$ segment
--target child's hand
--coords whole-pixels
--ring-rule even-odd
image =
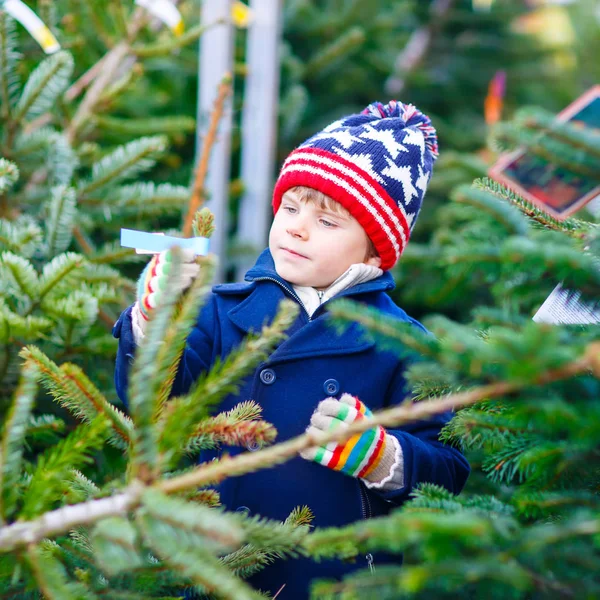
[[[139,278],[137,288],[137,298],[136,307],[139,314],[136,314],[137,324],[143,331],[152,311],[156,307],[167,284],[168,275],[171,267],[171,251],[167,250],[155,255],[147,265]],[[181,249],[183,260],[180,277],[172,283],[179,294],[189,287],[200,271],[200,267],[195,261],[195,255],[193,251],[188,249]]]
[[[354,477],[363,478],[374,483],[378,482],[388,475],[395,461],[395,446],[383,427],[378,427],[353,436],[343,444],[332,442],[326,445],[308,449],[300,453],[303,458],[314,461],[331,469],[341,471]],[[355,421],[373,416],[371,412],[360,400],[348,394],[343,394],[339,400],[329,399],[321,401],[311,418],[311,425],[306,429],[307,433],[330,431],[341,427],[346,428]]]

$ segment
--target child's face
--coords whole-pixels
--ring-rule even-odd
[[[366,260],[368,246],[368,238],[358,221],[349,215],[343,216],[326,209],[322,209],[314,203],[300,201],[296,192],[288,191],[284,195],[271,227],[269,239],[269,246],[278,275],[293,285],[314,287],[318,289],[325,289],[353,264],[365,262],[378,267],[382,261],[377,257]]]

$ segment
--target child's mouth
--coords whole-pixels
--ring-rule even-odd
[[[307,259],[308,257],[305,256],[290,249],[283,247],[282,250],[283,250],[288,254],[301,258]]]

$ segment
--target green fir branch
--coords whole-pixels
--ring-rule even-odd
[[[163,154],[167,147],[167,139],[163,136],[156,136],[152,137],[143,137],[118,148],[93,165],[91,180],[80,185],[79,196],[86,196],[103,188],[108,185],[113,185],[125,179],[134,177],[152,168],[159,157]]]
[[[51,197],[49,209],[49,218],[46,225],[46,236],[47,256],[51,258],[62,252],[66,251],[70,244],[72,239],[72,232],[76,215],[76,197],[74,189],[66,186],[57,186],[51,189]]]
[[[32,361],[26,361],[22,369],[20,383],[14,395],[14,399],[4,424],[0,457],[0,518],[2,522],[12,515],[19,493],[18,483],[21,477],[21,473],[25,438],[30,417],[38,387],[37,388],[38,369]]]
[[[186,447],[195,426],[220,399],[238,389],[239,380],[254,369],[285,337],[285,332],[296,318],[298,310],[297,304],[291,301],[281,301],[278,311],[271,325],[265,325],[260,335],[248,335],[241,344],[222,361],[217,361],[208,373],[202,374],[188,396],[171,400],[166,406],[164,412],[164,421],[160,441],[160,448],[167,465]]]
[[[53,322],[45,317],[40,317],[29,315],[24,317],[12,311],[3,299],[0,297],[0,340],[4,342],[15,341],[15,338],[27,340],[43,337],[54,326]]]
[[[91,264],[87,259],[80,269],[72,273],[73,280],[79,283],[87,283],[90,285],[96,285],[105,284],[117,289],[123,288],[130,289],[132,285],[131,281],[123,277],[117,269],[105,264]]]
[[[108,430],[108,423],[103,414],[93,420],[89,425],[81,425],[55,446],[49,449],[39,456],[27,488],[23,493],[22,506],[20,516],[24,519],[31,519],[50,509],[63,496],[66,486],[65,479],[73,468],[77,469],[91,462],[93,454],[101,448],[107,436]]]
[[[135,55],[140,58],[149,58],[166,56],[172,53],[176,50],[184,47],[196,41],[210,28],[224,22],[220,19],[209,25],[197,25],[189,29],[179,36],[171,37],[168,41],[147,45],[133,45],[132,50]]]
[[[80,289],[61,297],[54,297],[47,296],[40,307],[57,321],[57,327],[54,332],[55,337],[61,341],[66,347],[70,347],[84,336],[95,322],[99,313],[98,299],[84,289]]]
[[[489,193],[484,189],[465,184],[457,187],[452,192],[450,198],[455,202],[466,204],[475,207],[481,212],[485,212],[491,216],[497,222],[503,225],[508,235],[527,235],[528,231],[528,225],[527,221],[519,211],[511,204],[501,201],[496,195]]]
[[[222,557],[221,562],[236,576],[245,579],[253,575],[274,562],[278,557],[275,553],[271,553],[256,549],[248,543],[237,550]]]
[[[19,167],[13,162],[0,157],[0,194],[4,194],[10,190],[19,179]]]
[[[91,533],[94,559],[109,577],[125,571],[135,569],[142,566],[144,561],[140,555],[138,547],[138,534],[133,525],[126,519],[122,517],[112,517],[98,522]]]
[[[77,270],[82,268],[85,263],[85,257],[79,254],[68,252],[54,257],[51,261],[45,264],[42,271],[39,282],[38,302],[43,301],[46,296],[55,288],[59,286],[64,282]]]
[[[154,117],[146,119],[124,118],[120,118],[96,115],[91,120],[100,131],[108,131],[113,134],[137,136],[163,134],[172,136],[177,135],[194,133],[196,129],[196,122],[194,118],[186,116],[176,116]]]
[[[120,209],[134,209],[143,211],[146,204],[165,204],[172,203],[178,206],[182,206],[189,200],[190,192],[189,188],[185,186],[178,186],[166,183],[160,184],[156,184],[153,182],[137,182],[111,191],[110,197],[114,199],[115,205]]]
[[[14,149],[14,157],[33,169],[38,169],[41,162],[48,171],[48,184],[53,185],[70,185],[75,170],[79,165],[79,158],[65,135],[48,127],[43,127],[32,132],[20,133],[15,140]]]
[[[42,242],[43,232],[39,225],[34,221],[32,217],[26,215],[22,215],[13,221],[4,219],[0,219],[0,250],[7,250],[15,254],[18,254],[26,258],[31,258],[34,253]]]
[[[400,322],[396,319],[386,316],[382,312],[370,307],[363,307],[352,301],[341,299],[332,303],[328,311],[332,318],[332,324],[337,328],[346,329],[354,323],[358,323],[371,333],[376,334],[378,342],[387,346],[396,349],[403,354],[409,354],[413,351],[423,356],[436,357],[438,350],[438,343],[434,338],[418,329],[410,323]]]
[[[87,257],[88,262],[95,265],[108,265],[145,262],[148,257],[136,253],[129,248],[125,248],[121,246],[120,241],[114,241],[106,244],[99,248],[91,255]],[[114,274],[118,276],[118,271]]]
[[[146,543],[152,550],[159,557],[173,570],[194,583],[196,591],[200,593],[218,592],[220,598],[224,600],[257,600],[262,597],[239,578],[235,577],[204,544],[185,544],[189,539],[175,534],[172,527],[162,520],[158,520],[148,515],[138,514],[138,523]],[[213,513],[215,509],[206,509]]]
[[[511,503],[518,514],[528,519],[546,519],[552,516],[564,514],[565,510],[579,511],[585,507],[597,512],[600,507],[600,500],[597,494],[586,490],[567,490],[545,491],[521,489],[512,496]]]
[[[141,529],[146,535],[150,530],[157,532],[164,528],[164,534],[170,531],[171,543],[190,549],[203,548],[212,553],[220,553],[235,550],[242,544],[245,538],[244,524],[237,514],[224,512],[218,509],[213,509],[200,504],[192,503],[179,498],[168,496],[157,490],[149,488],[142,494],[142,505],[137,512],[138,524],[142,525]]]
[[[534,221],[549,229],[559,231],[573,237],[581,237],[583,233],[587,230],[596,226],[594,224],[576,219],[570,218],[560,221],[550,215],[516,193],[503,185],[489,178],[486,177],[473,181],[473,185],[515,205],[527,216]]]
[[[239,404],[231,410],[203,420],[197,425],[184,451],[189,454],[194,454],[203,449],[216,447],[220,445],[250,447],[257,450],[273,442],[276,436],[276,430],[271,424],[259,419],[262,409],[252,401],[248,401]]]
[[[38,299],[40,288],[40,284],[36,270],[29,260],[10,252],[5,251],[0,256],[0,272],[4,272],[3,277],[6,282],[6,278],[15,283],[18,289],[14,291],[19,291],[30,300],[34,301]]]
[[[192,231],[194,236],[201,237],[210,238],[216,229],[214,221],[214,214],[206,206],[197,211],[192,222]]]
[[[43,60],[34,70],[25,85],[21,96],[15,108],[14,117],[14,125],[20,125],[22,120],[30,120],[43,114],[51,109],[59,95],[63,93],[69,82],[74,66],[73,58],[68,52],[60,51]]]
[[[55,415],[47,414],[35,416],[30,417],[27,427],[26,436],[30,443],[43,443],[48,444],[55,443],[65,431],[66,423]]]
[[[1,113],[4,123],[10,122],[12,109],[18,96],[20,79],[18,74],[17,67],[21,54],[16,50],[17,44],[17,37],[15,23],[14,19],[7,14],[4,10],[0,10],[0,83]]]
[[[176,246],[170,251],[172,255],[171,269],[168,274],[164,293],[159,304],[153,312],[148,325],[146,335],[137,351],[129,382],[129,411],[135,426],[131,450],[132,467],[130,477],[152,478],[156,476],[159,459],[159,436],[155,423],[156,415],[155,411],[157,394],[163,383],[164,367],[158,377],[156,372],[157,358],[166,356],[163,347],[170,323],[175,311],[178,297],[174,283],[180,275],[182,264],[181,251]]]
[[[593,154],[600,158],[600,134],[592,127],[583,127],[576,125],[569,121],[562,121],[557,119],[555,114],[538,107],[525,107],[520,109],[515,113],[514,121],[518,126],[525,127],[531,130],[540,131],[548,134],[562,141],[571,146],[579,148],[587,153]]]
[[[63,564],[44,545],[36,547],[30,547],[27,552],[26,557],[39,589],[47,600],[99,600],[82,582],[72,582]]]
[[[314,77],[322,77],[331,72],[334,67],[360,50],[364,44],[367,38],[364,28],[360,26],[354,26],[343,33],[337,38],[317,51],[305,65],[302,76],[304,80]]]
[[[21,351],[20,356],[26,360],[34,362],[39,370],[41,383],[58,404],[65,408],[77,419],[90,425],[100,414],[110,423],[111,431],[108,441],[118,448],[125,449],[129,445],[133,426],[131,420],[119,410],[109,403],[78,366],[68,363],[63,364],[59,367],[35,346],[28,346]]]
[[[164,341],[156,359],[156,376],[161,383],[157,390],[154,402],[153,411],[155,415],[159,415],[170,396],[180,360],[183,354],[187,338],[194,327],[197,320],[201,307],[204,303],[210,291],[214,277],[215,263],[211,256],[203,258],[197,258],[197,262],[201,267],[199,276],[193,282],[186,294],[165,334]]]
[[[492,135],[492,144],[497,148],[504,150],[508,148],[522,147],[528,152],[540,157],[551,163],[592,180],[600,180],[600,156],[595,157],[583,149],[576,148],[536,131],[531,131],[515,123],[498,123],[494,128]]]
[[[99,496],[101,492],[100,488],[92,481],[77,469],[72,469],[70,473],[65,479],[68,489],[66,496],[66,501],[70,504],[81,502],[92,499]]]

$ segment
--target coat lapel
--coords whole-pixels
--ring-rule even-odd
[[[270,357],[269,362],[291,360],[308,356],[350,354],[363,351],[373,346],[375,342],[363,327],[355,323],[342,332],[332,325],[329,317],[326,312],[311,322],[303,310],[288,331],[289,336]],[[279,304],[287,295],[278,283],[270,281],[262,281],[246,298],[227,313],[230,320],[239,328],[245,332],[259,332],[263,326],[272,322]]]

